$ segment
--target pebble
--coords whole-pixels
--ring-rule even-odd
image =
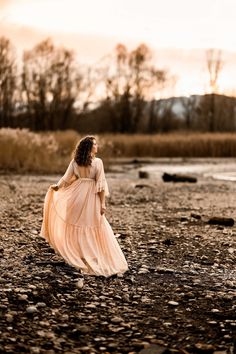
[[[10,314],[6,314],[5,319],[6,317],[6,321],[9,323],[12,323],[14,321],[14,317]]]
[[[37,312],[37,310],[38,312],[37,307],[33,306],[30,306],[26,308],[26,312],[29,314],[32,314]]]
[[[39,347],[31,347],[30,349],[30,353],[33,354],[40,354],[41,352],[41,348]]]
[[[210,311],[213,313],[219,313],[221,311],[218,309],[214,308]]]
[[[18,300],[20,301],[24,301],[28,299],[28,295],[26,294],[22,294],[18,295]]]
[[[82,289],[84,285],[84,278],[83,280],[82,278],[78,280],[76,284],[76,286],[78,289]]]
[[[138,353],[143,354],[163,354],[167,353],[167,351],[166,347],[165,347],[158,345],[151,345],[148,347],[143,349]]]
[[[138,274],[144,274],[149,273],[149,270],[145,268],[140,268],[140,271],[139,269]]]
[[[168,304],[174,306],[178,306],[179,304],[179,302],[173,301],[169,301]]]
[[[203,352],[210,352],[214,350],[215,349],[214,345],[205,343],[203,343],[199,342],[195,344],[196,349],[201,350]]]
[[[111,322],[116,324],[119,323],[123,322],[123,319],[120,317],[113,317],[112,319],[111,317]]]
[[[36,305],[37,308],[42,308],[47,306],[46,303],[42,302],[38,302]]]
[[[77,325],[76,328],[78,331],[84,334],[90,333],[91,332],[91,328],[89,326],[85,325]]]
[[[85,307],[91,309],[96,309],[96,305],[94,304],[86,304]]]

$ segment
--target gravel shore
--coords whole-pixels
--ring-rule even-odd
[[[198,183],[165,183],[160,179],[147,179],[129,178],[124,174],[112,173],[107,176],[111,194],[107,207],[107,217],[126,257],[129,265],[129,271],[123,275],[108,278],[81,276],[80,272],[66,264],[39,235],[44,197],[48,186],[57,181],[58,176],[0,175],[0,258],[1,262],[0,287],[1,294],[0,313],[0,353],[69,354],[76,353],[183,353],[210,353],[233,354],[236,350],[234,346],[236,335],[236,228],[207,224],[211,216],[236,217],[235,182],[214,180],[210,178],[198,178]]]

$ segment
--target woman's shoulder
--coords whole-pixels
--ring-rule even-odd
[[[71,164],[75,172],[76,171],[77,171],[79,167],[79,166],[75,159],[74,158],[71,160]]]
[[[102,159],[98,157],[95,157],[94,160],[95,163],[100,163],[101,164],[102,163]]]
[[[73,167],[77,165],[78,167],[78,165],[74,158],[70,161],[70,163]]]
[[[94,168],[99,170],[103,169],[103,162],[101,158],[97,157],[96,156],[93,160],[92,164],[94,167]]]

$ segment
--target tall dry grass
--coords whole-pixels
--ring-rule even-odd
[[[104,143],[102,150],[103,154],[108,157],[112,156],[119,157],[181,157],[236,157],[236,134],[230,133],[184,133],[171,133],[173,134],[141,135],[106,135],[101,137],[101,139]]]
[[[113,135],[109,134],[96,136],[99,144],[99,154],[103,159],[111,161],[114,158],[167,157],[236,157],[236,134],[208,134],[198,133],[176,134],[154,135]],[[38,133],[31,132],[26,129],[18,129],[2,128],[0,131],[0,167],[1,171],[27,172],[46,173],[62,173],[66,167],[71,158],[71,154],[81,136],[75,131]]]
[[[0,169],[9,171],[26,172],[30,171],[35,172],[53,172],[60,168],[61,162],[54,158],[58,149],[58,144],[55,138],[52,134],[42,135],[31,132],[26,129],[18,129],[2,128],[0,131]]]

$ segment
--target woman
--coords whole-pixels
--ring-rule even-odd
[[[108,188],[104,172],[103,163],[101,159],[96,157],[97,149],[96,139],[92,136],[87,136],[80,141],[76,148],[73,159],[70,163],[64,175],[57,184],[50,187],[45,198],[43,223],[41,230],[41,234],[49,243],[68,263],[81,270],[82,273],[87,274],[107,277],[119,273],[125,272],[128,268],[127,263],[110,226],[104,215],[106,209],[105,202],[105,196],[109,195]]]

